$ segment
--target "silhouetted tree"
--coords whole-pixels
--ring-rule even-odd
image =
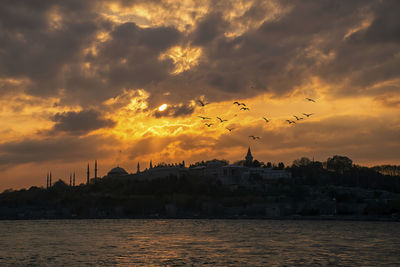
[[[306,157],[302,157],[302,158],[294,160],[292,165],[298,167],[307,166],[311,164],[311,160],[310,159]]]
[[[336,155],[331,158],[328,158],[327,163],[327,169],[329,170],[333,170],[341,174],[343,174],[345,170],[346,171],[350,170],[352,167],[352,160],[349,158],[345,156],[340,156]]]
[[[378,172],[385,175],[396,176],[400,176],[400,166],[392,165],[382,165],[380,166],[374,166],[373,169]]]

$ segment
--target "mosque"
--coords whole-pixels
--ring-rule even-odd
[[[242,165],[228,164],[224,161],[215,160],[207,162],[202,166],[192,167],[191,165],[188,169],[185,165],[185,162],[172,164],[160,164],[153,167],[152,161],[150,161],[150,167],[140,172],[140,164],[137,165],[137,172],[130,174],[125,170],[118,166],[112,169],[108,172],[107,177],[118,177],[126,179],[133,178],[131,179],[147,180],[166,177],[172,175],[179,177],[183,175],[191,175],[199,177],[214,177],[221,181],[222,184],[227,185],[244,185],[248,184],[251,178],[256,176],[263,180],[280,179],[284,179],[291,178],[291,173],[285,170],[275,170],[271,168],[253,166],[253,158],[250,147],[249,147]]]
[[[110,177],[121,179],[149,180],[167,177],[172,175],[178,177],[185,175],[192,175],[198,177],[212,177],[217,179],[224,185],[230,186],[241,185],[249,185],[255,176],[259,180],[284,179],[291,178],[291,173],[285,170],[275,170],[264,166],[255,168],[250,146],[244,159],[242,160],[240,165],[236,164],[229,164],[225,161],[215,160],[205,162],[200,166],[191,166],[187,168],[184,161],[180,163],[168,164],[160,164],[153,166],[151,159],[149,168],[142,171],[141,172],[139,162],[137,165],[137,169],[136,173],[128,173],[124,168],[117,166],[111,169],[103,178]],[[97,175],[97,159],[94,164],[94,177],[90,179],[90,172],[89,163],[87,167],[86,185],[93,182],[96,183],[99,178]],[[51,172],[47,174],[47,188],[52,187],[52,175]],[[70,175],[70,186],[75,186],[75,173]]]

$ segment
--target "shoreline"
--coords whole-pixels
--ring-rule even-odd
[[[383,217],[365,216],[286,216],[276,217],[254,216],[246,216],[224,217],[210,217],[188,216],[165,217],[143,216],[137,216],[135,217],[108,217],[98,218],[92,217],[83,217],[45,218],[0,218],[0,221],[41,221],[48,220],[53,221],[60,220],[268,220],[291,221],[350,221],[357,222],[355,221],[364,222],[400,222],[400,218]]]

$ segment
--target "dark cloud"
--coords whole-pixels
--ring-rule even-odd
[[[228,24],[227,22],[223,20],[221,13],[210,13],[198,23],[197,27],[194,32],[192,37],[194,45],[205,45],[212,41],[219,36],[223,35],[224,32]]]
[[[375,13],[375,17],[371,25],[367,29],[356,34],[352,35],[352,40],[356,42],[361,42],[380,43],[389,42],[400,43],[400,22],[398,18],[398,15],[400,11],[400,2],[395,0],[388,0],[386,1],[382,1],[376,8]]]
[[[194,112],[195,108],[195,106],[190,104],[178,104],[176,105],[171,105],[167,107],[164,111],[161,111],[157,110],[153,113],[154,117],[158,118],[163,117],[175,117],[186,116],[190,115]]]
[[[8,1],[2,2],[0,18],[0,34],[1,38],[0,47],[0,77],[25,78],[31,80],[31,85],[27,88],[30,93],[37,95],[56,95],[61,88],[68,89],[63,86],[63,70],[65,66],[81,61],[82,50],[89,46],[97,31],[104,27],[104,22],[93,12],[93,5],[74,0],[69,2],[59,1],[21,1],[17,3]],[[58,19],[59,26],[52,25],[51,16],[56,11]]]
[[[94,66],[105,66],[108,70],[106,77],[111,88],[133,88],[142,87],[148,84],[155,83],[168,77],[169,72],[173,70],[173,63],[169,60],[159,60],[160,53],[177,43],[181,35],[177,30],[169,27],[149,28],[141,29],[133,23],[125,23],[115,28],[111,34],[112,38],[107,42],[101,46],[98,56],[93,61]]]
[[[114,127],[117,123],[110,119],[103,118],[101,113],[97,111],[93,110],[84,110],[77,112],[72,111],[70,112],[58,113],[54,115],[53,120],[55,124],[51,132],[64,132],[76,135],[80,135],[88,133],[88,132],[102,128],[107,128]]]
[[[397,38],[397,20],[390,17],[380,24],[385,24],[385,35],[392,37],[376,38],[380,42],[369,44],[367,35],[386,14],[385,10],[392,6],[396,11],[398,6],[394,2],[358,1],[343,2],[335,1],[298,1],[284,7],[290,7],[290,11],[274,19],[265,21],[259,28],[251,28],[238,37],[226,37],[224,29],[231,27],[232,21],[224,21],[213,13],[205,17],[198,24],[194,32],[190,37],[194,44],[200,45],[204,51],[199,65],[194,68],[175,77],[172,82],[163,80],[162,87],[175,92],[174,96],[183,102],[184,92],[190,83],[191,91],[206,95],[208,99],[215,101],[237,98],[252,97],[260,93],[269,92],[279,96],[287,94],[300,85],[309,85],[315,76],[332,85],[332,94],[336,93],[350,95],[371,94],[370,90],[365,89],[382,82],[400,77],[397,72],[400,62],[398,55],[400,51],[397,45],[384,40]],[[374,19],[371,26],[359,31],[363,36],[358,43],[352,41],[352,36],[345,38],[352,30],[358,27],[368,18]],[[247,13],[234,21],[246,25],[249,19]],[[383,93],[387,89],[380,86],[381,90],[374,90],[374,95]],[[257,3],[248,12],[253,13],[257,11]],[[211,25],[215,25],[215,29],[207,29]],[[264,10],[261,4],[259,10]]]
[[[170,26],[148,27],[142,28],[132,22],[117,24],[107,19],[99,13],[100,2],[71,0],[73,1],[2,1],[0,12],[0,77],[26,78],[29,82],[28,93],[42,96],[59,95],[63,91],[61,104],[67,105],[71,103],[89,106],[121,93],[124,88],[144,88],[153,94],[161,94],[166,91],[170,91],[169,102],[180,103],[204,95],[214,101],[253,96],[268,91],[279,96],[291,92],[296,86],[309,84],[312,77],[318,77],[334,86],[340,94],[370,94],[365,88],[387,80],[398,78],[396,70],[400,67],[398,39],[400,26],[397,17],[400,7],[398,1],[298,1],[289,4],[285,1],[277,2],[277,8],[286,11],[266,20],[260,27],[249,27],[273,13],[271,6],[259,1],[254,1],[251,7],[242,15],[229,20],[223,15],[234,6],[231,2],[212,2],[212,11],[197,21],[192,32],[187,35]],[[198,65],[178,75],[170,74],[174,69],[173,61],[167,58],[160,60],[160,55],[173,45],[190,45],[202,47],[203,53]],[[360,26],[368,18],[373,20],[370,26],[355,32],[344,38],[352,30]],[[235,32],[239,26],[248,29],[236,37],[227,37],[226,32]],[[109,32],[111,38],[100,43],[96,36],[101,32]],[[171,8],[167,3],[155,1],[151,4]],[[55,12],[60,20],[51,22],[50,15]],[[14,90],[10,84],[6,84],[0,91]],[[131,6],[136,0],[120,4]],[[376,95],[387,91],[383,87]],[[96,47],[96,53],[92,52],[89,47]]]
[[[84,160],[107,157],[114,151],[113,146],[117,144],[116,140],[99,136],[90,136],[79,138],[72,136],[51,137],[51,138],[37,140],[35,139],[28,139],[12,142],[8,142],[0,144],[0,167],[5,168],[26,163],[35,163],[59,161],[60,162],[75,162],[80,160]],[[103,145],[107,143],[107,147]]]

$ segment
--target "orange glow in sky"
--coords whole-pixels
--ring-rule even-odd
[[[5,37],[0,46],[0,190],[43,184],[48,171],[63,179],[74,171],[84,180],[86,164],[98,159],[100,176],[118,164],[133,172],[138,162],[143,170],[152,162],[193,162],[218,158],[232,162],[243,159],[250,145],[254,157],[260,161],[290,164],[296,159],[305,156],[322,162],[334,155],[348,156],[359,165],[400,164],[400,73],[400,49],[397,26],[399,6],[396,1],[299,1],[291,2],[275,0],[257,1],[173,1],[100,1],[71,5],[64,1],[37,6],[29,1],[16,4],[6,1],[0,4],[6,15],[0,17],[0,35]],[[248,136],[261,137],[254,140]]]

